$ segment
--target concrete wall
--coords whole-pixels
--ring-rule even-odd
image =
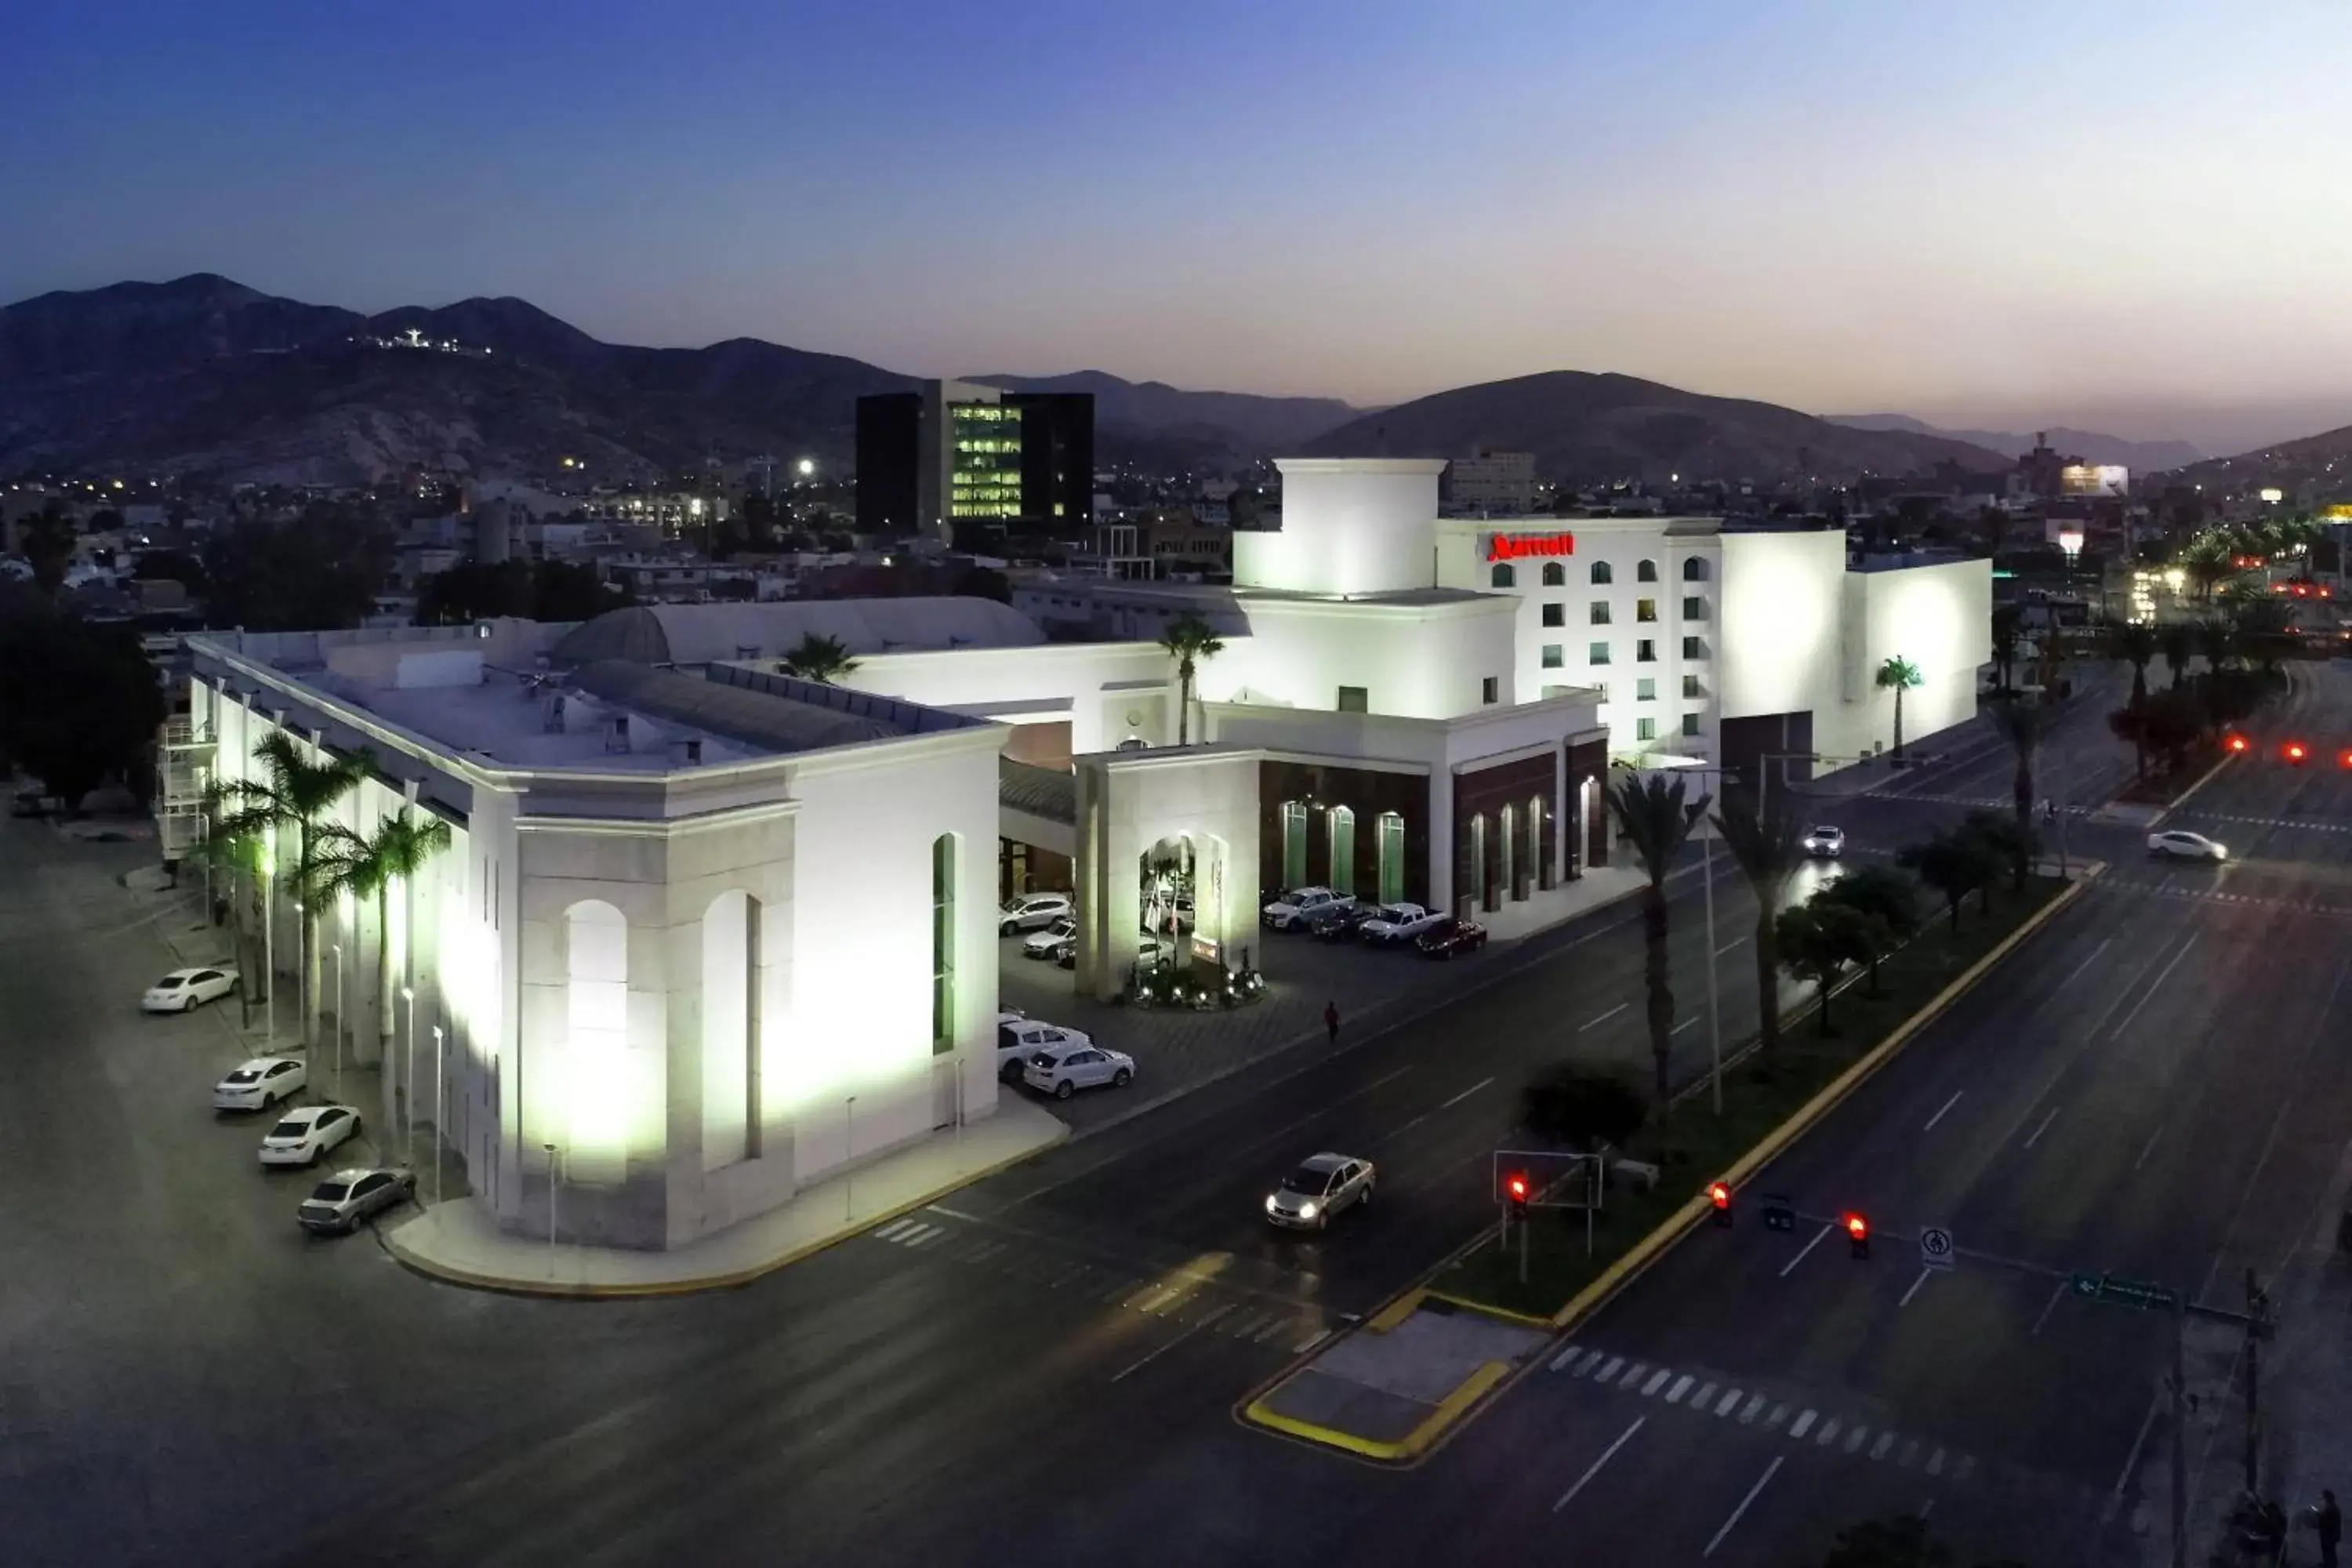
[[[1220,942],[1227,968],[1237,964],[1243,946],[1255,946],[1259,907],[1259,752],[1242,747],[1195,748],[1181,752],[1104,753],[1077,759],[1078,840],[1076,873],[1080,912],[1076,981],[1080,992],[1108,1001],[1120,994],[1137,957],[1141,913],[1141,857],[1163,838],[1191,836],[1195,853],[1195,935]]]
[[[1720,657],[1717,659],[1720,712],[1729,718],[1834,708],[1838,699],[1838,672],[1843,614],[1844,537],[1839,531],[1780,533],[1735,533],[1722,536]]]
[[[1245,701],[1307,709],[1334,710],[1341,686],[1364,688],[1371,712],[1442,721],[1481,708],[1483,679],[1497,678],[1499,705],[1516,701],[1516,605],[1509,599],[1444,602],[1423,605],[1245,597],[1253,635],[1202,667],[1199,687],[1205,701]]]
[[[1843,584],[1844,638],[1841,650],[1836,703],[1824,705],[1816,721],[1817,742],[1824,752],[1853,755],[1893,742],[1894,694],[1874,687],[1875,673],[1887,658],[1899,656],[1917,666],[1925,683],[1904,697],[1904,727],[1907,742],[1972,720],[1981,669],[1991,660],[1990,632],[1991,590],[1990,562],[1976,560],[1844,574]]]
[[[1384,593],[1428,587],[1433,583],[1431,524],[1438,513],[1437,480],[1445,465],[1443,459],[1384,459],[1284,458],[1276,462],[1283,476],[1282,527],[1275,532],[1237,531],[1234,542],[1235,586],[1331,594]]]
[[[1160,710],[1173,687],[1174,667],[1163,650],[1149,641],[893,653],[866,657],[837,684],[1011,724],[1069,721],[1071,751],[1079,753],[1112,749],[1129,732],[1123,717],[1130,710],[1145,715],[1139,728],[1152,743],[1163,743],[1157,725],[1173,719]]]

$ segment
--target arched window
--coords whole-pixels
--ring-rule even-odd
[[[1283,891],[1306,886],[1307,881],[1307,803],[1301,799],[1281,802],[1280,809]]]
[[[1708,579],[1707,563],[1703,557],[1693,556],[1685,558],[1682,568],[1682,578],[1687,582],[1702,582]]]
[[[948,1054],[955,1048],[957,1033],[955,992],[957,848],[954,834],[942,834],[935,839],[932,849],[931,1005],[931,1036],[933,1055]]]
[[[1541,578],[1542,585],[1549,587],[1564,586],[1566,580],[1565,565],[1556,561],[1545,563],[1542,568]]]
[[[1506,589],[1515,586],[1515,569],[1509,563],[1498,563],[1492,567],[1490,573],[1490,584],[1494,588]]]
[[[701,921],[701,980],[703,1165],[706,1172],[735,1163],[759,1153],[757,944],[760,908],[745,892],[738,889],[719,893],[707,909]]]
[[[1336,893],[1352,897],[1356,891],[1355,815],[1350,807],[1335,805],[1328,814],[1328,885]]]
[[[1484,909],[1488,907],[1487,847],[1487,820],[1485,813],[1476,813],[1470,819],[1469,873],[1469,891],[1474,907]]]
[[[565,915],[565,957],[567,1051],[565,1103],[569,1145],[563,1152],[567,1176],[586,1181],[615,1180],[624,1173],[632,1110],[627,1044],[628,926],[618,908],[596,900],[571,905]]]
[[[1404,886],[1404,824],[1402,816],[1394,811],[1381,814],[1377,823],[1378,896],[1382,903],[1393,903],[1402,900]]]
[[[1544,839],[1544,826],[1548,814],[1548,803],[1545,796],[1538,795],[1530,797],[1527,806],[1525,859],[1532,882],[1537,888],[1549,889],[1551,885],[1551,868]]]
[[[1659,580],[1655,560],[1644,559],[1637,563],[1637,581],[1644,583],[1652,583]]]
[[[1507,804],[1500,808],[1498,815],[1498,836],[1499,865],[1497,886],[1499,897],[1516,900],[1518,897],[1517,849],[1517,813],[1514,806]]]
[[[1591,567],[1590,579],[1592,585],[1610,585],[1613,581],[1613,574],[1609,563],[1602,561],[1595,561]]]

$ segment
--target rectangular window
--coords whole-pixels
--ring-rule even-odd
[[[1499,678],[1491,676],[1482,679],[1482,702],[1486,705],[1494,705],[1499,703]]]
[[[1698,737],[1701,731],[1700,727],[1701,716],[1696,712],[1687,712],[1682,715],[1681,732],[1685,737]]]
[[[1564,656],[1561,645],[1543,645],[1540,653],[1540,668],[1563,668]]]
[[[1640,678],[1637,681],[1636,700],[1643,701],[1654,700],[1656,696],[1656,681],[1654,678]]]
[[[1343,686],[1338,689],[1337,710],[1342,712],[1368,712],[1368,688]]]
[[[1636,662],[1656,662],[1655,644],[1654,640],[1645,638],[1637,641]]]
[[[1682,640],[1682,657],[1685,659],[1704,659],[1706,656],[1703,647],[1701,638],[1695,636],[1686,636]]]
[[[1405,859],[1404,822],[1399,813],[1386,812],[1378,818],[1377,844],[1379,899],[1385,903],[1398,902],[1403,899]]]
[[[1564,625],[1564,606],[1558,602],[1542,604],[1541,610],[1541,626],[1545,627],[1558,627]]]
[[[934,1055],[949,1054],[956,1047],[954,986],[956,843],[952,835],[942,835],[935,839],[933,852],[933,925],[932,1028]]]
[[[1593,601],[1591,605],[1591,624],[1594,626],[1607,626],[1612,624],[1611,608],[1606,601]]]
[[[1611,664],[1611,645],[1605,641],[1592,642],[1589,647],[1588,663],[1594,666],[1605,666]]]
[[[1304,887],[1307,882],[1307,804],[1303,801],[1293,800],[1282,803],[1280,808],[1284,889]]]
[[[1645,718],[1636,720],[1636,741],[1643,742],[1654,742],[1656,738],[1656,721],[1653,718]]]
[[[1652,623],[1657,620],[1656,600],[1653,598],[1643,598],[1636,601],[1636,621],[1643,623]]]
[[[1356,892],[1355,816],[1351,808],[1335,805],[1328,814],[1327,820],[1329,875],[1327,883],[1336,893],[1352,897]]]
[[[1682,617],[1687,621],[1697,621],[1706,619],[1705,604],[1703,596],[1685,596],[1682,603]]]
[[[1682,679],[1682,696],[1686,699],[1696,699],[1703,696],[1699,677],[1695,674],[1685,674]]]

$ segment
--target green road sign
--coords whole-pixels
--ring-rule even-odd
[[[2177,1294],[2170,1289],[2158,1283],[2121,1278],[2113,1275],[2078,1272],[2073,1275],[2071,1281],[2074,1293],[2080,1297],[2147,1309],[2174,1307],[2177,1303]]]

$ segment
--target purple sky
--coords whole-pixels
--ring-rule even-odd
[[[746,333],[926,374],[1098,368],[1189,385],[1385,400],[1555,367],[1616,371],[1823,412],[1903,411],[1947,424],[2072,424],[2226,448],[2352,422],[2352,214],[2341,91],[2352,64],[2352,6],[2167,5],[1567,4],[1029,0],[982,6],[898,0],[725,5],[442,4],[375,6],[16,0],[0,73],[11,129],[0,141],[0,298],[212,269],[268,290],[366,310],[517,293],[608,340],[693,344]]]

